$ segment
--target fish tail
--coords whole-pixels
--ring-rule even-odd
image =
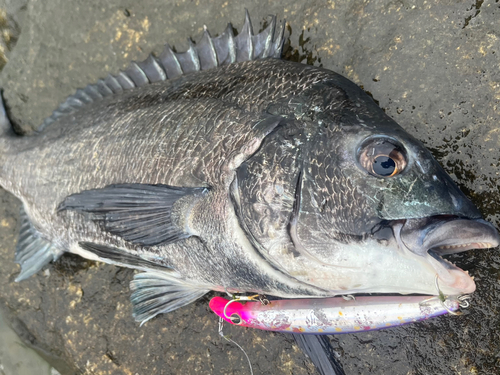
[[[0,186],[2,185],[2,181],[3,167],[5,164],[5,159],[15,134],[10,121],[7,115],[3,100],[3,95],[0,89]]]
[[[3,93],[0,89],[0,136],[2,136],[2,138],[6,135],[13,132],[11,124],[6,112],[3,100]]]

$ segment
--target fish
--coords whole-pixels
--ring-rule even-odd
[[[437,275],[441,292],[451,295],[469,294],[476,290],[473,278],[441,256],[478,248],[491,248],[499,245],[498,233],[444,171],[424,145],[401,128],[361,88],[343,76],[328,70],[281,59],[285,28],[273,17],[265,30],[254,35],[248,12],[242,30],[236,37],[231,26],[214,39],[206,28],[201,41],[179,54],[167,46],[159,57],[151,55],[143,62],[134,62],[125,70],[82,88],[60,105],[31,136],[16,135],[3,108],[0,124],[0,185],[22,200],[21,229],[14,259],[22,266],[17,282],[26,279],[67,252],[93,260],[139,270],[130,284],[134,319],[143,323],[159,314],[172,311],[193,302],[211,290],[234,293],[248,292],[288,298],[322,298],[359,293],[436,294],[435,280]]]

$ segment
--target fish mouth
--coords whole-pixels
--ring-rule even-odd
[[[449,261],[441,257],[445,255],[454,254],[473,249],[481,249],[497,247],[500,241],[498,233],[493,225],[481,219],[470,219],[444,215],[421,219],[408,219],[392,227],[400,247],[424,258],[426,262],[434,268],[439,282],[439,287],[447,293],[460,294],[475,292],[476,287],[473,278],[468,273]]]

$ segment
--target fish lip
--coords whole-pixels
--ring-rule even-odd
[[[468,273],[449,261],[442,258],[443,255],[454,254],[473,249],[498,247],[500,240],[497,230],[492,224],[481,219],[473,219],[463,218],[451,215],[413,220],[406,220],[403,224],[399,224],[400,228],[394,232],[400,246],[411,252],[424,257],[426,262],[430,264],[435,270],[441,285],[445,285],[458,293],[472,293],[476,288],[473,278]],[[412,228],[405,233],[405,226]]]
[[[491,248],[499,246],[500,241],[499,236],[495,227],[491,224],[481,219],[469,220],[471,219],[453,218],[442,223],[429,230],[424,239],[422,244],[424,248],[441,256],[442,255],[454,254],[473,249]],[[455,233],[455,237],[446,236],[445,232]]]

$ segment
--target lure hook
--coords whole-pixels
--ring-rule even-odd
[[[459,306],[462,308],[468,308],[470,305],[470,301],[472,298],[472,296],[470,295],[464,294],[466,295],[459,296],[458,299],[460,302],[459,301]]]
[[[230,295],[233,298],[229,301],[228,301],[224,307],[223,312],[224,317],[229,320],[233,322],[234,322],[233,318],[227,315],[226,311],[228,306],[232,303],[234,302],[247,301],[253,301],[260,300],[260,296],[258,294],[250,296],[240,296],[232,295],[226,291],[226,293]],[[261,299],[261,303],[265,304],[263,303]],[[241,321],[243,321],[240,316]]]
[[[356,300],[355,296],[350,294],[348,295],[344,295],[340,296],[345,300],[347,301],[354,300],[352,301]]]
[[[261,304],[261,305],[266,306],[270,304],[270,302],[266,297],[265,295],[259,295],[259,297],[258,298]]]
[[[464,314],[461,312],[456,312],[452,311],[447,307],[445,303],[448,298],[444,293],[440,290],[438,280],[438,276],[436,273],[435,281],[435,285],[439,295],[438,297],[444,309],[446,309],[450,314],[458,316]],[[462,308],[468,308],[470,305],[470,301],[472,297],[469,295],[465,294],[465,295],[458,296],[457,299],[459,302],[459,306]]]

